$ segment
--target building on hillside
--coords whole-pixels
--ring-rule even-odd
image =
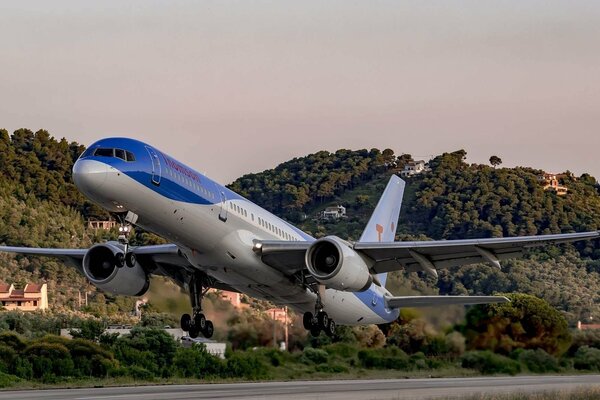
[[[580,330],[600,330],[600,324],[584,324],[580,321],[578,321],[577,325],[577,329]]]
[[[109,230],[116,227],[118,223],[117,222],[117,221],[110,219],[112,220],[89,220],[87,221],[87,225],[89,229],[98,230]]]
[[[559,184],[559,178],[556,174],[548,173],[543,174],[538,176],[538,181],[542,184],[545,191],[554,191],[558,195],[566,195],[568,191],[568,188]]]
[[[418,161],[411,161],[405,164],[403,169],[400,173],[400,176],[404,178],[413,177],[411,176],[417,175],[429,170],[427,165],[423,159]]]
[[[223,300],[225,300],[232,304],[233,307],[237,309],[244,309],[249,307],[249,304],[241,302],[241,293],[237,292],[232,292],[223,290],[218,292]]]
[[[338,206],[334,206],[328,207],[323,211],[319,214],[319,218],[323,220],[335,220],[343,218],[347,217],[346,216],[346,209],[345,207],[341,205],[336,205]]]
[[[40,310],[44,310],[48,309],[47,283],[37,284],[29,283],[22,289],[15,289],[13,284],[0,283],[0,297],[1,305],[7,310],[33,311]]]

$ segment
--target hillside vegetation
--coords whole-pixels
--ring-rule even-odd
[[[578,178],[566,176],[563,183],[570,189],[564,197],[543,190],[538,180],[541,171],[531,168],[496,168],[485,165],[470,165],[465,162],[466,152],[460,150],[438,156],[430,161],[431,171],[408,180],[397,239],[448,239],[526,235],[593,230],[600,228],[600,198],[595,178],[585,174]],[[334,153],[323,151],[283,163],[271,170],[244,175],[229,186],[263,207],[288,219],[315,236],[333,234],[353,240],[358,238],[391,174],[396,173],[411,159],[410,155],[396,156],[392,150],[339,150]],[[20,128],[11,135],[0,129],[0,243],[12,245],[71,247],[84,247],[115,234],[90,231],[85,228],[85,219],[107,217],[106,213],[94,206],[77,191],[71,179],[71,167],[84,148],[78,143],[55,139],[43,130],[35,132]],[[597,242],[547,248],[533,252],[526,259],[504,262],[502,272],[487,265],[474,265],[441,272],[439,281],[415,274],[394,273],[388,284],[397,293],[484,294],[519,291],[542,297],[564,312],[571,326],[579,319],[600,318],[600,247]],[[93,290],[76,272],[54,261],[18,258],[1,253],[0,270],[4,280],[21,283],[31,280],[48,281],[52,306],[73,307],[77,290]],[[314,218],[318,211],[334,203],[348,207],[348,218],[338,221],[322,222]],[[131,304],[110,296],[99,296],[98,301],[114,305],[107,309],[117,311]],[[137,243],[142,244],[155,239],[138,231]]]

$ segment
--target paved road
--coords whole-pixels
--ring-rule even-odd
[[[250,399],[273,400],[277,399],[306,400],[336,399],[343,400],[382,400],[419,399],[459,397],[483,393],[530,392],[557,390],[571,390],[582,387],[593,387],[600,388],[600,375],[581,375],[579,376],[530,376],[508,377],[468,378],[371,380],[336,381],[310,381],[185,385],[148,386],[132,387],[11,391],[0,391],[0,399],[81,400],[110,400],[133,399],[147,400],[156,399]]]

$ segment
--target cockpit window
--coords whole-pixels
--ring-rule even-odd
[[[135,157],[133,153],[126,151],[122,149],[106,148],[96,148],[93,154],[94,156],[109,157],[115,157],[123,160],[124,161],[131,162],[135,161]],[[82,157],[90,155],[91,151],[88,149],[82,156]]]
[[[114,157],[114,149],[110,148],[98,148],[94,153],[95,156],[99,156]]]
[[[80,156],[80,158],[90,157],[95,149],[94,147],[89,147],[91,148],[87,148]]]
[[[135,161],[135,157],[133,153],[128,151],[124,152],[126,153],[126,161],[132,162]]]
[[[126,161],[125,151],[121,149],[115,149],[115,157],[119,158],[125,161]]]

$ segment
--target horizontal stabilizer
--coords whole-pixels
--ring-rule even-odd
[[[407,307],[433,307],[447,305],[469,305],[495,303],[500,303],[509,302],[510,300],[503,296],[446,296],[439,295],[435,296],[411,296],[387,297],[386,300],[388,307],[393,309]]]

